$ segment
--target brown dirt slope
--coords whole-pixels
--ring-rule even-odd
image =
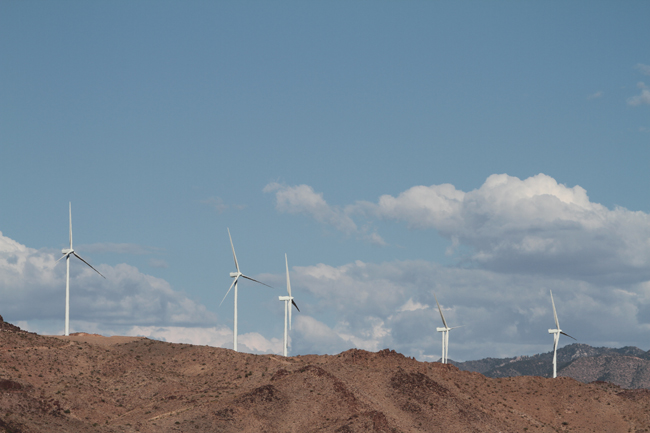
[[[40,432],[355,432],[650,432],[650,393],[645,390],[624,390],[608,383],[585,384],[569,378],[547,379],[539,377],[525,377],[490,379],[478,373],[461,371],[454,366],[419,362],[389,350],[372,353],[353,349],[335,356],[302,356],[287,358],[271,355],[250,355],[217,348],[168,343],[143,339],[113,340],[98,336],[44,337],[27,332],[0,332],[0,431],[19,433]]]

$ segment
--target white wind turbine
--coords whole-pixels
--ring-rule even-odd
[[[436,297],[434,293],[434,297],[436,301],[438,308],[444,327],[440,327],[436,328],[438,332],[442,332],[442,363],[446,365],[448,358],[448,351],[449,331],[456,328],[461,326],[453,327],[448,326]]]
[[[553,364],[553,378],[557,378],[557,354],[556,354],[559,341],[560,334],[562,334],[577,341],[574,337],[572,337],[561,330],[560,327],[553,298],[552,291],[550,291],[556,327],[556,329],[550,329],[547,331],[551,334],[554,334]]]
[[[292,296],[291,291],[287,256],[285,252],[286,277],[287,279],[287,288],[288,296],[279,296],[279,300],[284,302],[285,313],[284,322],[284,335],[283,356],[288,356],[288,338],[287,319],[288,315],[288,325],[291,330],[291,318],[292,310],[289,301],[293,304],[298,311],[300,311]]]
[[[71,211],[71,203],[69,203],[69,239],[70,245],[69,249],[62,249],[63,256],[57,260],[57,262],[64,258],[66,259],[66,294],[65,317],[65,326],[64,335],[69,337],[69,301],[70,297],[69,290],[69,277],[70,261],[70,257],[72,254],[104,278],[104,276],[81,257],[73,250],[72,234]]]
[[[234,280],[220,304],[220,307],[223,302],[234,285],[234,317],[233,338],[234,350],[238,352],[237,339],[238,332],[237,329],[237,310],[238,288],[238,279],[241,277],[258,283],[271,288],[273,287],[249,277],[241,273],[236,256],[232,239],[228,228],[229,236],[235,264],[237,272],[231,272],[230,277],[234,278]]]

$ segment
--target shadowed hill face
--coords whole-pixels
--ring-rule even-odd
[[[598,380],[611,382],[625,388],[650,388],[650,352],[646,352],[638,348],[629,346],[617,349],[601,347],[597,348],[584,344],[573,343],[558,350],[558,375],[572,378],[587,383]],[[479,372],[493,378],[500,377],[533,376],[550,377],[552,370],[552,352],[542,354],[512,358],[491,358],[454,364],[462,370]]]
[[[144,339],[111,338],[81,334],[69,337],[47,337],[21,332],[0,332],[0,427],[13,432],[167,432],[171,431],[198,432],[322,431],[327,432],[474,432],[519,431],[549,432],[562,431],[636,431],[650,428],[646,413],[650,404],[650,395],[645,391],[626,391],[606,383],[585,384],[568,378],[548,379],[533,377],[494,379],[439,363],[423,363],[389,350],[372,353],[354,349],[334,356],[311,355],[286,358],[274,355],[252,355],[219,348],[166,343]]]

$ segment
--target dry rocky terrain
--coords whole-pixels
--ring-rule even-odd
[[[570,377],[586,383],[597,381],[607,381],[625,388],[635,389],[642,388],[650,388],[650,353],[635,347],[625,347],[617,349],[602,347],[594,347],[584,344],[573,343],[557,350],[558,376]],[[489,377],[495,378],[502,377],[531,376],[550,377],[552,373],[552,352],[530,356],[523,356],[512,358],[486,358],[481,360],[453,363],[462,370],[479,372]]]
[[[66,337],[48,337],[25,332],[10,326],[0,326],[0,431],[19,433],[36,432],[374,432],[645,432],[650,431],[650,390],[627,390],[606,382],[585,383],[569,378],[550,379],[539,377],[488,378],[479,373],[463,371],[452,365],[420,362],[387,349],[376,353],[353,349],[335,356],[308,355],[285,358],[274,355],[252,355],[219,348],[168,343],[133,337],[104,337],[82,333]]]

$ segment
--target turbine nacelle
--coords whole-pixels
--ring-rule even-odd
[[[62,249],[62,254],[64,255],[68,255],[75,252],[74,251],[73,249]]]
[[[548,333],[551,334],[558,334],[563,332],[559,329],[548,329]]]
[[[452,328],[438,327],[436,328],[437,332],[444,332],[449,330]]]
[[[294,298],[291,296],[279,296],[279,300],[282,301],[292,301]]]
[[[241,275],[242,275],[241,273],[237,272],[231,272],[229,277],[236,278]]]

